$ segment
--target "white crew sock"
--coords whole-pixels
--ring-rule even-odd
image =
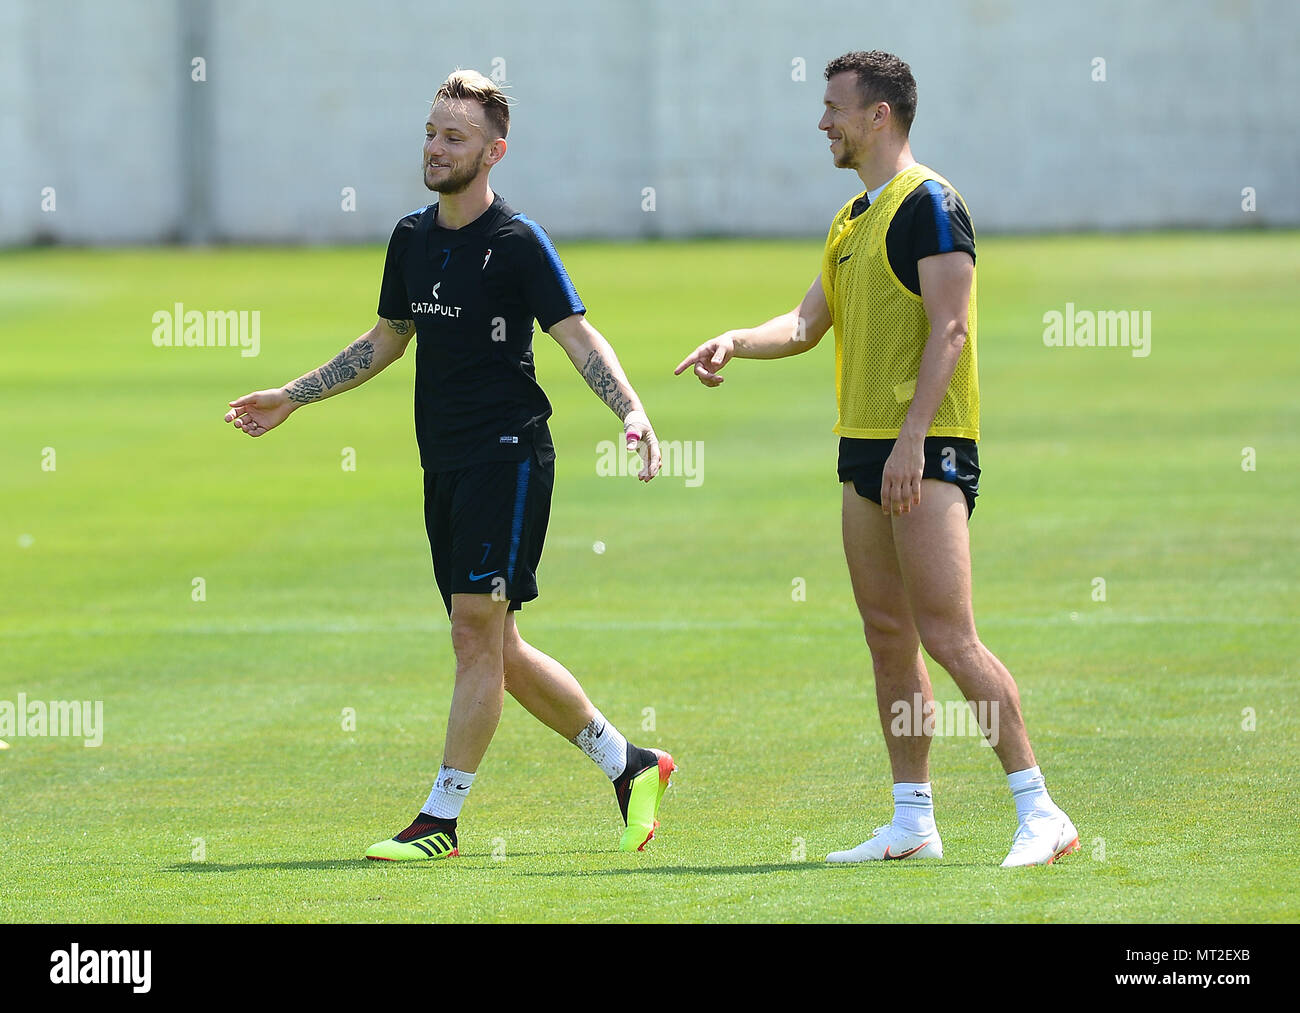
[[[595,709],[593,718],[571,741],[595,762],[612,781],[618,778],[625,770],[627,763],[627,741],[618,731],[599,711]]]
[[[422,813],[440,819],[457,819],[476,775],[442,765],[435,783],[427,801],[421,809]]]
[[[918,783],[898,782],[893,785],[894,812],[893,825],[917,834],[927,835],[935,831],[931,782]]]
[[[1052,800],[1045,787],[1045,781],[1038,765],[1024,770],[1013,772],[1007,775],[1008,784],[1012,793],[1018,817],[1021,823],[1031,816],[1054,816],[1062,812]]]

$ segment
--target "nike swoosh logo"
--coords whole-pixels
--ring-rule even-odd
[[[473,582],[481,580],[500,572],[499,567],[498,569],[481,574],[476,574],[471,571],[468,576],[468,579]]]
[[[843,257],[839,258],[838,263],[842,263],[848,260],[853,255],[850,254]]]
[[[904,859],[918,852],[928,845],[927,841],[916,847],[896,855],[890,853],[888,845],[882,857],[884,860],[897,859]]]
[[[462,785],[458,784],[454,787],[458,790],[462,790],[466,791],[470,789],[470,785]]]

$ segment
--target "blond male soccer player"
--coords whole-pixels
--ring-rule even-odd
[[[534,319],[560,344],[593,390],[617,416],[643,459],[639,477],[648,483],[659,470],[660,454],[653,429],[611,346],[585,318],[586,311],[545,230],[492,192],[488,173],[506,154],[510,103],[494,81],[475,71],[456,71],[440,86],[425,125],[423,181],[439,200],[400,219],[389,242],[375,326],[326,364],[277,389],[251,393],[231,402],[226,419],[251,437],[262,437],[297,409],[354,388],[396,361],[416,334],[415,425],[424,477],[425,517],[435,576],[450,618],[456,673],[440,771],[427,799],[407,829],[368,848],[367,858],[396,861],[438,859],[458,854],[457,819],[499,722],[505,690],[545,725],[577,744],[612,780],[625,825],[619,848],[639,851],[653,835],[658,807],[674,765],[668,753],[633,746],[592,704],[575,678],[561,664],[521,639],[513,613],[538,595],[536,576],[549,517],[555,455],[547,423],[552,407],[537,381],[532,350]]]
[[[943,856],[935,822],[928,759],[934,695],[919,648],[922,644],[985,718],[985,730],[1006,773],[1020,823],[1003,866],[1046,864],[1078,848],[1078,832],[1047,792],[1023,724],[1017,687],[1007,669],[979,640],[972,615],[968,527],[978,484],[979,395],[976,379],[975,239],[965,203],[947,181],[912,157],[908,137],[916,106],[916,85],[908,65],[887,52],[851,52],[828,63],[821,130],[827,134],[836,167],[855,169],[865,189],[834,216],[820,273],[796,309],[754,328],[730,331],[703,344],[677,367],[678,375],[688,367],[709,388],[723,383],[719,370],[732,358],[774,359],[809,351],[834,325],[843,539],[850,577],[873,663],[877,701],[893,774],[894,819],[856,847],[827,856],[831,863]],[[898,722],[917,707],[924,713]]]

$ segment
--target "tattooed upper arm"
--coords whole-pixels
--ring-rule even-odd
[[[392,330],[399,336],[407,336],[413,332],[415,323],[411,320],[400,320],[386,319],[385,321]]]

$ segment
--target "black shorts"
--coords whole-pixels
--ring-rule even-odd
[[[974,440],[952,437],[927,437],[924,441],[924,462],[923,477],[951,482],[960,488],[966,500],[969,518],[975,508],[980,472],[977,444]],[[841,482],[852,481],[857,494],[880,505],[884,466],[896,442],[892,439],[859,439],[842,437],[839,446],[838,474]]]
[[[509,609],[515,611],[538,596],[536,570],[540,562],[548,522],[554,479],[554,460],[543,464],[535,451],[522,461],[486,462],[451,471],[425,472],[425,516],[435,577],[450,617],[452,594],[463,593],[488,594],[510,602]]]

